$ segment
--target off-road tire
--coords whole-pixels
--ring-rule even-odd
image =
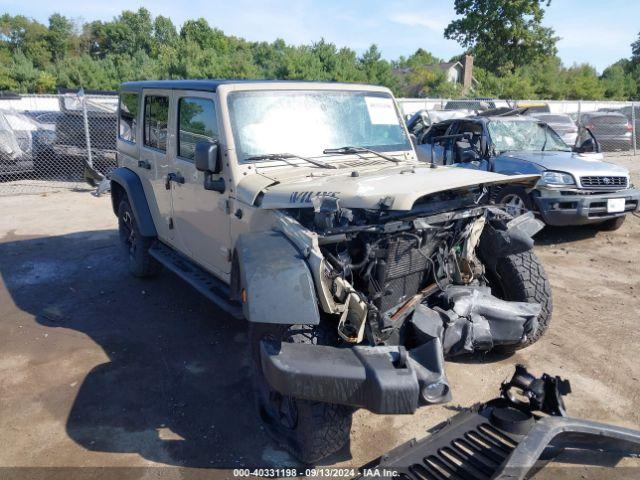
[[[600,223],[596,224],[596,227],[601,231],[614,231],[620,229],[624,223],[626,216],[622,216],[613,218]]]
[[[254,391],[257,409],[266,430],[272,439],[295,457],[306,464],[311,464],[341,449],[349,440],[353,411],[352,407],[321,402],[316,402],[290,397],[284,397],[270,388],[262,372],[260,357],[260,340],[264,338],[286,342],[312,344],[332,344],[333,340],[329,330],[323,326],[294,325],[293,326],[251,323],[249,327],[249,342],[252,354]],[[285,415],[276,417],[275,411],[281,412],[285,402],[288,407],[295,409],[295,423],[289,417],[287,423],[282,419]]]
[[[155,275],[160,271],[161,266],[154,258],[149,255],[149,250],[155,238],[145,237],[141,235],[134,215],[132,209],[126,196],[121,201],[118,208],[118,222],[120,243],[128,258],[128,265],[130,273],[136,277],[150,277]]]
[[[531,250],[501,258],[497,262],[493,282],[498,284],[492,284],[498,297],[508,301],[515,301],[541,304],[542,309],[538,319],[538,326],[535,332],[528,335],[524,343],[512,346],[499,346],[496,350],[505,353],[511,352],[528,346],[539,340],[548,329],[551,319],[553,307],[551,289],[546,273],[540,261],[535,253]]]

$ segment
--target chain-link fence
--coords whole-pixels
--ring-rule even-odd
[[[605,101],[554,101],[532,100],[499,100],[487,98],[471,99],[411,99],[407,98],[398,100],[406,116],[425,109],[432,122],[453,118],[459,118],[490,111],[497,115],[508,113],[518,109],[522,114],[538,118],[552,127],[569,146],[578,145],[593,135],[600,145],[602,152],[610,155],[637,154],[640,147],[640,103]]]
[[[0,95],[0,195],[46,192],[62,188],[85,188],[87,179],[97,181],[114,167],[116,161],[117,95],[86,95],[82,92],[55,95]],[[606,155],[636,154],[640,146],[640,103],[599,101],[563,101],[471,99],[456,100],[444,99],[406,99],[399,99],[400,105],[406,115],[425,109],[432,122],[472,115],[482,111],[495,109],[497,114],[522,107],[524,114],[537,117],[549,124],[571,146],[581,143],[592,133]]]
[[[87,180],[96,182],[115,166],[117,96],[113,95],[87,95],[81,92],[56,95],[0,95],[0,195],[46,192],[62,188],[83,188]]]

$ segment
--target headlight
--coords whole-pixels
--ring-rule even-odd
[[[573,176],[570,174],[562,172],[550,171],[544,171],[538,184],[552,186],[569,186],[576,185],[576,183]]]

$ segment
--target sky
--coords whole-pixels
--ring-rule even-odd
[[[189,1],[169,0],[146,1],[142,0],[91,0],[82,2],[65,0],[0,0],[0,13],[21,14],[35,19],[46,24],[50,14],[57,12],[78,21],[110,20],[125,9],[134,10],[144,5],[154,16],[160,14],[171,18],[178,28],[186,19],[205,17],[211,25],[229,34],[255,41],[272,41],[279,37],[292,44],[308,44],[324,38],[340,47],[347,46],[361,53],[372,43],[376,43],[386,59],[396,59],[401,55],[408,56],[420,47],[441,58],[447,59],[463,51],[457,43],[443,38],[443,30],[454,16],[453,0],[355,0],[351,1],[329,0],[193,0]],[[553,28],[561,39],[557,44],[560,58],[566,66],[576,63],[591,63],[601,72],[608,65],[631,54],[630,44],[636,39],[640,30],[640,2],[625,0],[553,0],[545,15],[544,24]]]

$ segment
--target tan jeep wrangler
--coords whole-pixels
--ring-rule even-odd
[[[354,408],[365,408],[380,414],[412,414],[419,406],[447,401],[452,397],[443,366],[444,358],[494,349],[515,350],[537,341],[547,329],[552,312],[550,288],[543,269],[532,250],[532,237],[542,226],[530,213],[514,218],[488,201],[493,184],[515,184],[532,189],[538,176],[511,176],[418,163],[412,142],[390,90],[381,87],[335,83],[203,80],[134,82],[122,84],[119,106],[118,167],[111,175],[112,201],[131,272],[137,276],[154,275],[162,265],[194,286],[229,315],[248,320],[258,411],[272,437],[305,463],[313,463],[347,444]]]

